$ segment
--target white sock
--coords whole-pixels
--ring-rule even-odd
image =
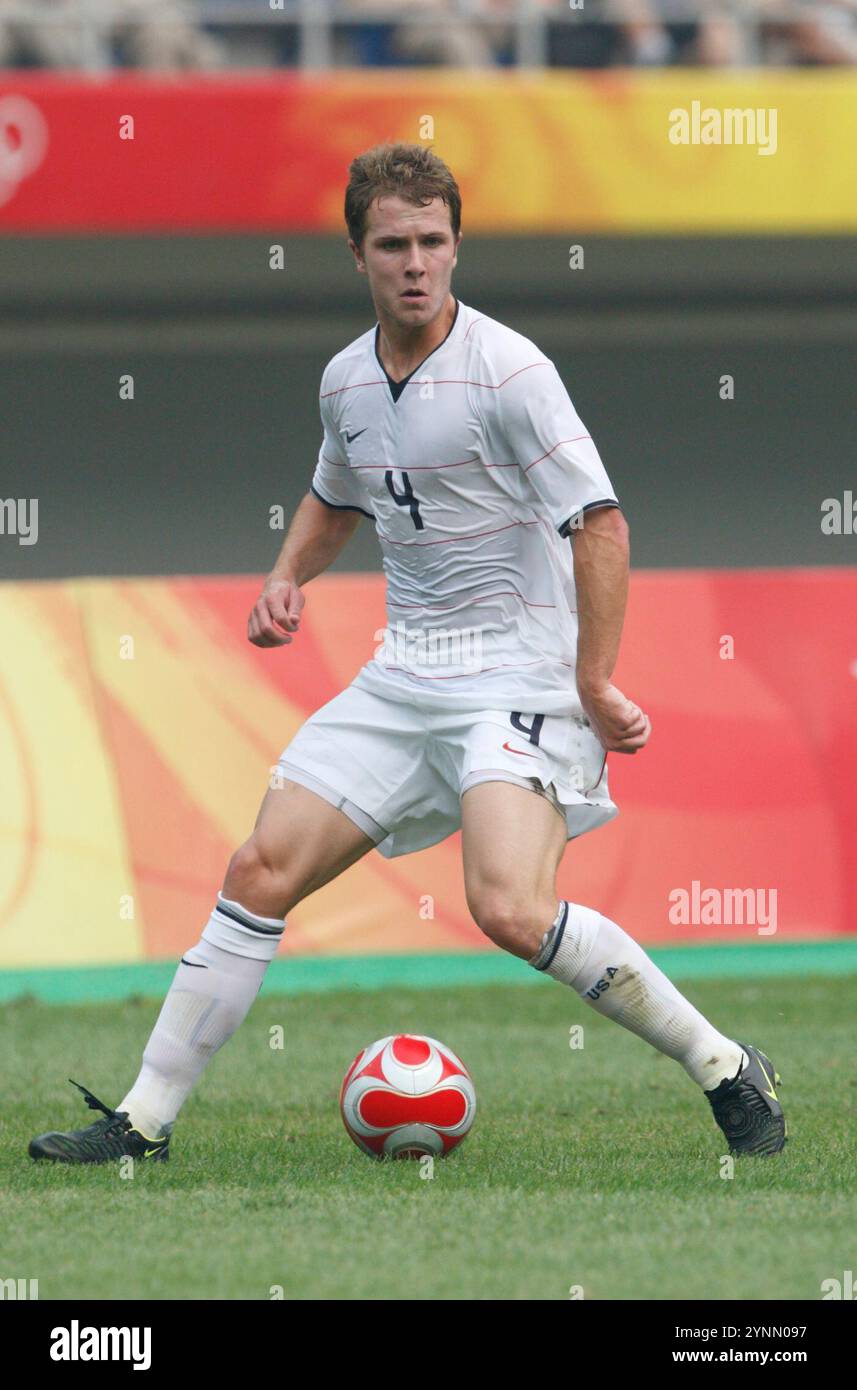
[[[130,1091],[116,1109],[128,1111],[132,1126],[152,1140],[169,1132],[181,1107],[212,1055],[229,1039],[246,1016],[259,991],[266,970],[277,949],[286,922],[260,917],[218,892],[218,902],[197,944],[183,956],[144,1052],[141,1070]]]
[[[733,1079],[748,1059],[739,1045],[719,1033],[684,997],[639,946],[620,926],[591,908],[560,901],[558,916],[530,964],[573,988],[593,1008],[639,1036],[665,1054],[679,1061],[694,1081],[709,1091],[728,1078]]]

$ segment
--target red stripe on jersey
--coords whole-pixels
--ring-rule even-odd
[[[436,379],[429,376],[426,380],[431,381],[433,385],[450,384],[464,384],[486,389],[499,390],[509,381],[518,375],[535,367],[552,365],[547,361],[543,360],[528,365],[515,371],[502,381],[496,384],[476,381],[469,379]],[[331,396],[364,386],[387,385],[387,381],[373,380],[372,381],[353,383],[323,394],[319,399],[325,399]],[[425,384],[425,379],[419,379],[413,378],[407,383],[416,385]]]
[[[424,547],[457,542],[478,538],[482,536],[499,533],[507,529],[511,529],[516,526],[539,525],[538,519],[524,522],[520,521],[514,522],[506,526],[478,533],[469,533],[465,535],[445,538],[436,541],[424,542],[415,542],[395,541],[385,537],[385,543],[391,545],[398,545]]]
[[[586,789],[585,795],[595,790],[602,780],[607,758],[607,753],[605,750],[604,758],[602,762],[601,769],[597,780],[592,787]]]
[[[406,604],[390,601],[390,606],[405,608],[417,608],[423,611],[454,611],[459,608],[471,606],[476,603],[485,602],[500,596],[515,596],[529,606],[543,608],[556,609],[557,605],[531,602],[516,591],[501,591],[497,593],[479,598],[469,599],[458,605],[438,605]],[[568,610],[572,612],[576,610]]]
[[[378,379],[363,382],[359,382],[344,386],[320,395],[320,399],[326,399],[334,395],[339,394],[347,390],[356,389],[365,386],[387,386],[386,380]]]
[[[559,441],[545,454],[535,460],[524,468],[523,472],[529,471],[529,469],[550,456],[554,451],[562,445],[582,440],[586,440],[592,438],[587,434],[582,436],[578,436],[568,440]]]
[[[519,468],[517,461],[510,463],[493,463],[485,462],[477,456],[452,463],[445,463],[433,465],[408,465],[404,471],[410,472],[415,471],[432,471],[465,465],[469,463],[478,463],[485,468]],[[351,464],[352,470],[388,470],[392,465],[385,464]]]
[[[383,669],[390,671],[403,671],[414,679],[430,680],[449,679],[460,679],[472,674],[472,671],[442,676],[420,676],[409,669],[396,666],[384,666]],[[540,661],[525,663],[509,663],[487,668],[480,668],[480,674],[499,669],[518,669],[540,663]],[[573,670],[572,664],[561,660],[558,664],[561,664]]]

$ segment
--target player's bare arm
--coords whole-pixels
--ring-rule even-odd
[[[248,619],[248,640],[260,647],[273,647],[291,643],[292,637],[287,634],[298,631],[301,610],[305,602],[302,586],[324,571],[343,549],[359,524],[361,516],[357,511],[331,509],[310,493],[301,502],[293,518],[279,556]]]
[[[618,655],[627,599],[629,564],[629,528],[619,508],[600,507],[586,513],[583,527],[571,530],[579,628],[577,662],[577,682],[581,703],[606,751],[634,753],[643,747],[649,739],[651,728],[649,718],[610,681]]]

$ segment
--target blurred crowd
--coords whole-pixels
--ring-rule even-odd
[[[839,65],[857,62],[857,0],[0,0],[0,67],[103,70],[118,67],[158,70],[348,66],[400,67],[434,65],[482,68],[522,64],[563,68],[785,65],[800,66]]]

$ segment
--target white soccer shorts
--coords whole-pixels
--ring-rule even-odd
[[[510,781],[546,796],[566,820],[569,840],[610,821],[619,811],[609,796],[605,750],[585,719],[494,710],[473,712],[426,710],[349,686],[307,719],[279,757],[278,771],[283,778],[306,786],[349,816],[388,858],[412,853],[444,840],[461,827],[461,795],[482,781]]]

